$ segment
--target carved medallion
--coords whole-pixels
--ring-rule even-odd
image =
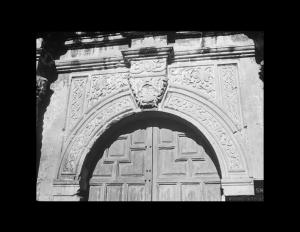
[[[138,104],[142,108],[146,108],[157,107],[158,102],[162,99],[164,93],[166,88],[168,79],[166,73],[167,75],[166,68],[166,59],[156,59],[154,60],[132,61],[130,71],[130,80],[129,80],[131,88]]]
[[[158,76],[160,77],[153,77],[135,78],[131,78],[130,81],[130,85],[132,89],[134,95],[138,104],[140,108],[146,108],[157,107],[158,102],[162,99],[164,93],[167,86],[167,77],[163,76]]]

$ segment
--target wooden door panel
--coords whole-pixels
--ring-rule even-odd
[[[128,184],[128,189],[127,200],[130,201],[145,201],[146,199],[146,186],[144,185],[136,185],[130,184],[129,186]]]
[[[145,150],[140,150],[142,151],[130,151],[131,154],[130,155],[129,161],[125,163],[121,162],[119,162],[119,177],[131,176],[135,176],[144,177],[144,164],[145,154]]]
[[[175,157],[175,149],[159,149],[158,154],[159,154],[158,161],[159,177],[163,177],[169,175],[170,176],[179,175],[186,175],[187,168],[186,167],[186,162],[176,162]]]
[[[176,184],[172,183],[159,183],[158,188],[158,194],[157,192],[158,197],[158,201],[177,201],[178,199],[178,188]]]
[[[147,201],[151,200],[158,201],[217,201],[221,200],[220,189],[220,179],[218,175],[217,170],[211,158],[211,153],[208,149],[204,141],[194,132],[189,128],[175,121],[163,119],[153,119],[145,121],[137,121],[117,131],[108,144],[97,164],[90,182],[90,196],[89,200],[96,201]]]
[[[201,190],[201,184],[199,183],[183,183],[181,186],[181,200],[184,201],[199,201],[203,200],[203,194]]]
[[[103,201],[103,185],[99,185],[101,186],[90,186],[90,193],[89,200],[92,201]]]
[[[153,137],[153,176],[153,200],[164,201],[166,200],[171,201],[190,201],[217,200],[220,195],[220,180],[215,166],[207,152],[208,148],[203,139],[189,128],[179,123],[169,120],[162,120],[160,119],[154,122]],[[216,181],[215,185],[205,185],[203,181],[211,180]]]
[[[90,191],[91,200],[119,201],[124,200],[138,201],[151,200],[151,195],[152,175],[149,175],[148,171],[152,166],[152,148],[148,145],[152,145],[152,129],[147,122],[138,122],[123,128],[110,137],[115,138],[115,141],[110,142],[104,150],[103,155],[99,160],[93,173],[93,176],[90,181],[91,186]],[[102,185],[104,183],[103,198],[96,197],[98,189],[94,185]],[[118,136],[117,135],[122,133],[122,135]]]
[[[219,183],[205,183],[205,201],[219,201],[221,200],[220,185]]]
[[[115,185],[117,184],[109,184],[107,185],[106,186],[106,201],[122,201],[123,196],[122,191],[123,193],[122,189],[123,191],[123,185],[121,184]]]

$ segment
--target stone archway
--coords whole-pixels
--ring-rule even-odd
[[[172,49],[169,47],[156,49],[132,50],[124,52],[124,58],[129,60],[131,66],[130,70],[118,70],[118,73],[111,71],[104,71],[92,74],[83,74],[70,77],[71,86],[69,91],[75,95],[70,101],[77,99],[80,107],[76,116],[74,120],[69,119],[66,136],[61,154],[60,165],[54,185],[58,193],[60,188],[72,188],[68,194],[75,194],[75,190],[85,189],[84,164],[96,142],[104,139],[104,134],[115,124],[132,116],[144,113],[157,112],[164,113],[177,118],[185,122],[189,122],[196,131],[201,131],[215,152],[220,168],[221,183],[225,195],[251,195],[253,191],[252,169],[249,155],[245,153],[240,131],[243,125],[240,109],[239,93],[232,90],[238,85],[238,80],[234,74],[237,70],[238,62],[227,63],[221,62],[213,64],[209,63],[191,64],[186,67],[167,66],[167,59]],[[220,98],[228,99],[227,92],[231,90],[235,101],[229,105],[235,107],[233,112],[225,107],[218,105],[222,102]],[[223,76],[215,78],[213,70]],[[146,60],[141,54],[149,56]],[[221,90],[226,83],[226,89]],[[85,91],[90,91],[87,95]]]
[[[167,191],[175,191],[173,196],[169,196],[168,200],[221,200],[220,180],[222,176],[219,163],[213,148],[204,135],[191,123],[177,116],[168,113],[156,111],[148,111],[132,115],[121,120],[101,135],[90,151],[83,160],[80,173],[81,192],[85,192],[85,198],[94,201],[101,195],[101,201],[106,196],[107,200],[118,200],[109,196],[109,192],[104,194],[104,188],[100,181],[104,181],[109,188],[113,188],[117,183],[117,188],[122,188],[122,200],[167,200],[162,197],[161,189],[166,188]],[[135,131],[134,127],[139,131],[138,135],[140,136],[140,129],[147,128],[148,140],[144,134],[143,138],[154,147],[150,148],[148,143],[144,148],[134,148],[134,144],[125,147],[132,147],[128,152],[124,150],[124,157],[120,159],[115,156],[100,157],[99,154],[104,154],[104,149],[109,150],[115,150],[115,145],[119,146],[121,140],[123,150],[123,143],[130,143],[133,138],[128,133]],[[162,152],[168,151],[172,158],[172,163],[158,162],[157,158],[162,159]],[[145,159],[145,163],[135,163],[139,166],[134,167],[136,154],[133,156],[132,149],[134,153],[138,150],[143,151],[143,154],[139,154],[140,158]],[[145,186],[147,191],[143,191],[143,197],[134,195],[136,188],[145,190]],[[116,170],[119,165],[126,166],[130,173],[122,173],[123,168]],[[193,148],[189,152],[190,146],[183,148],[183,140],[190,143]],[[127,128],[127,134],[126,136],[120,134],[123,128]],[[169,141],[164,143],[161,136],[165,135]],[[114,174],[112,174],[112,166],[114,166]],[[108,171],[107,166],[110,166],[108,173],[103,173]],[[139,173],[133,173],[136,169]],[[98,173],[95,177],[92,173]],[[120,171],[120,178],[117,177]],[[108,148],[108,144],[113,146]],[[139,178],[134,177],[138,174]],[[158,145],[159,141],[163,142]],[[125,156],[127,160],[123,160]],[[133,184],[139,182],[139,184]]]
[[[232,122],[224,112],[214,104],[207,100],[194,94],[189,93],[188,97],[183,90],[178,90],[169,88],[164,98],[160,107],[156,110],[148,110],[143,113],[146,114],[152,111],[157,113],[161,112],[171,116],[190,123],[196,130],[201,131],[211,145],[214,150],[220,166],[220,170],[222,178],[222,187],[226,193],[232,191],[237,187],[242,188],[246,191],[252,187],[252,182],[251,177],[252,171],[247,158],[244,153],[242,146],[239,142],[238,136],[234,136],[235,128]],[[58,175],[58,180],[53,183],[57,187],[62,186],[66,183],[73,187],[73,195],[77,185],[77,190],[80,190],[79,181],[82,176],[82,168],[87,155],[90,151],[97,140],[101,140],[103,135],[113,125],[121,121],[139,114],[143,111],[137,107],[133,97],[128,90],[123,93],[118,94],[94,106],[94,112],[91,110],[89,115],[79,123],[74,132],[68,139],[68,143],[64,151]],[[69,172],[64,172],[67,163],[72,163],[73,167]],[[86,189],[84,178],[81,182],[83,187],[80,189]],[[78,153],[71,153],[74,151]]]

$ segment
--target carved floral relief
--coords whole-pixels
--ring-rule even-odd
[[[71,99],[71,103],[69,117],[69,128],[71,128],[78,119],[80,116],[82,112],[84,97],[85,87],[86,83],[86,79],[79,79],[75,78],[77,79],[73,79],[72,86],[73,84]]]
[[[209,95],[213,98],[216,98],[215,82],[213,72],[213,67],[207,66],[195,66],[197,67],[177,68],[172,68],[171,67],[169,76],[171,82],[180,84],[192,87],[205,93]]]
[[[207,111],[201,107],[189,101],[182,98],[178,97],[171,96],[166,106],[166,107],[175,109],[179,109],[184,112],[188,112],[192,114],[205,123],[212,131],[218,139],[223,147],[227,154],[227,160],[228,166],[230,170],[238,170],[243,168],[242,160],[237,151],[232,141],[221,124]]]
[[[223,104],[229,115],[233,121],[236,127],[239,127],[240,122],[239,121],[239,109],[238,100],[237,87],[235,75],[235,66],[231,66],[225,65],[227,66],[222,66],[220,67],[221,75],[223,86]]]
[[[160,76],[158,77],[153,77],[135,78],[131,78],[130,81],[130,85],[133,91],[133,93],[139,106],[139,107],[143,108],[148,107],[157,107],[158,102],[162,99],[165,90],[167,85],[167,78],[164,76]]]
[[[79,157],[83,149],[91,135],[95,130],[95,129],[100,127],[104,125],[102,124],[115,115],[123,111],[125,111],[131,107],[130,100],[128,97],[117,101],[116,102],[111,104],[100,112],[97,115],[92,121],[87,124],[83,130],[79,135],[73,145],[67,157],[64,162],[63,168],[63,172],[71,173],[75,173]]]
[[[150,60],[136,61],[132,61],[130,71],[131,74],[136,74],[156,72],[164,71],[166,68],[166,60],[164,59],[158,59],[154,60]]]
[[[88,99],[88,107],[92,106],[95,102],[109,94],[110,94],[116,91],[125,86],[128,86],[128,79],[129,73],[114,73],[116,74],[112,74],[96,75],[92,76],[92,83],[89,96]]]

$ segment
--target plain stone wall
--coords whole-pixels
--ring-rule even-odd
[[[241,91],[241,98],[243,110],[244,124],[245,124],[244,133],[244,138],[246,145],[247,151],[250,155],[251,159],[251,163],[253,171],[253,179],[264,179],[263,171],[263,141],[263,131],[264,127],[263,108],[263,82],[259,78],[258,71],[259,73],[259,65],[255,61],[255,57],[249,58],[240,59],[240,65],[241,81],[240,85]]]

